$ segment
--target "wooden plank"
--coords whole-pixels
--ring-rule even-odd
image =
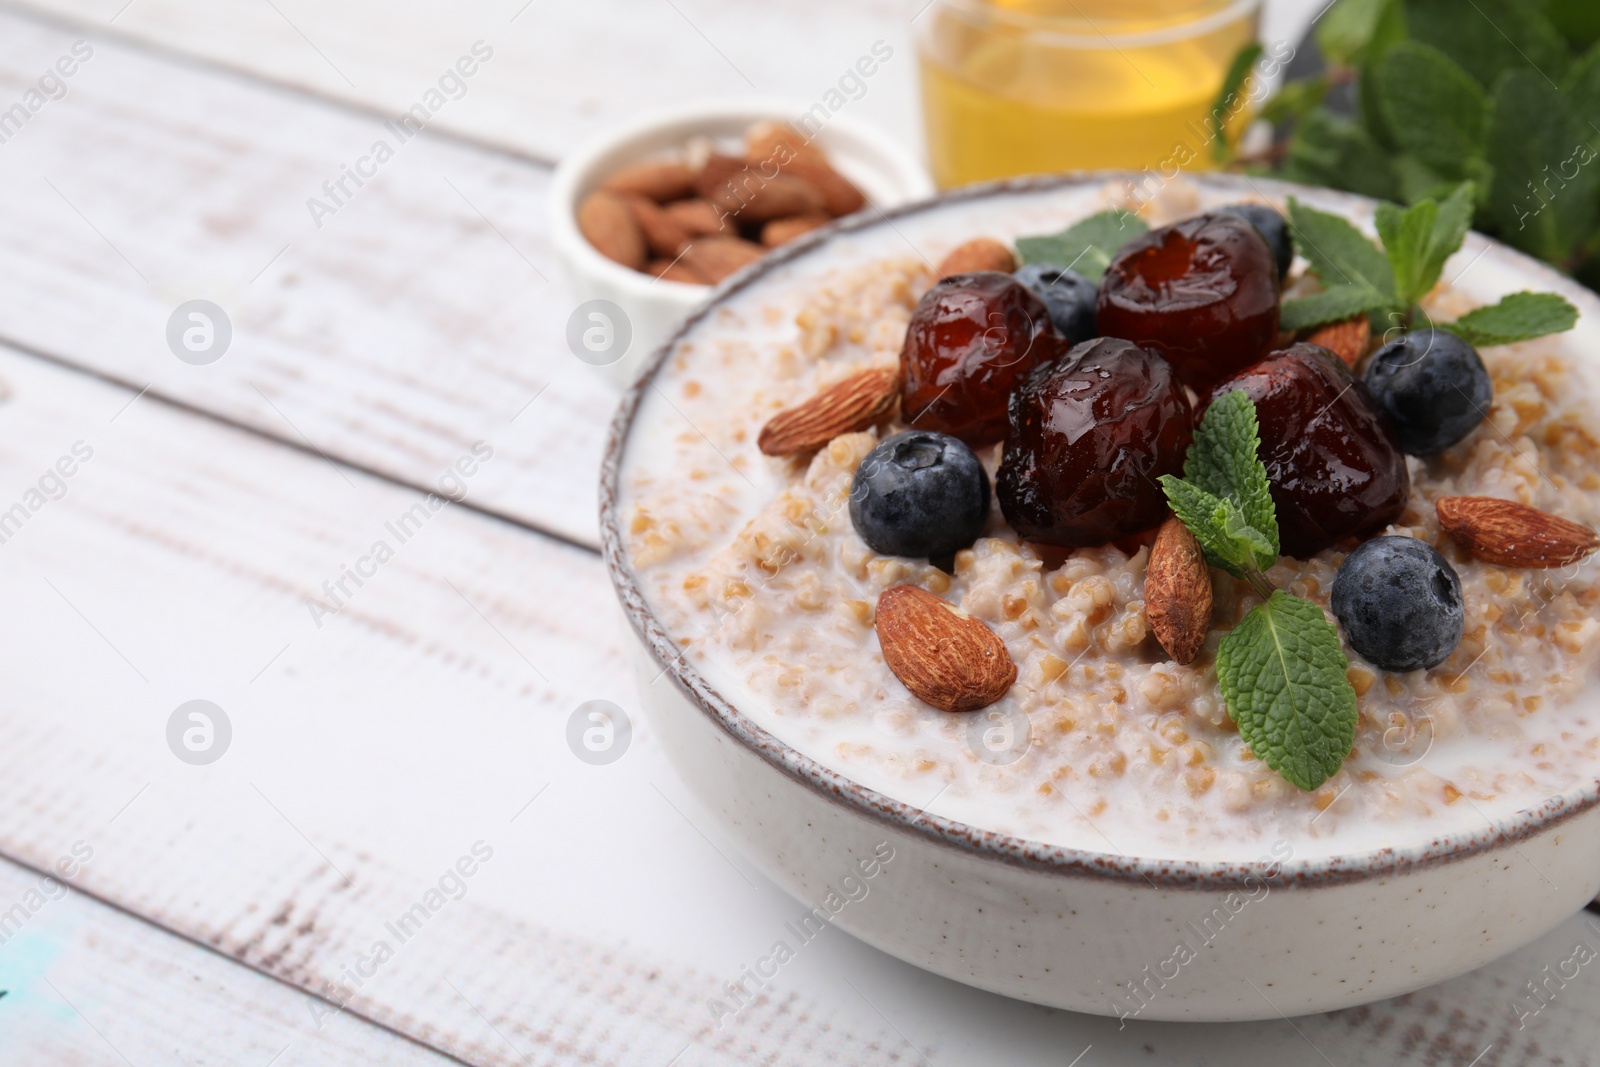
[[[718,1029],[705,1006],[803,910],[750,869],[685,796],[644,721],[622,760],[599,768],[577,760],[564,739],[570,714],[590,698],[637,708],[620,654],[621,627],[597,559],[476,513],[445,506],[402,542],[390,529],[421,496],[43,362],[0,351],[0,515],[18,501],[28,512],[0,544],[0,678],[0,853],[44,870],[80,839],[95,849],[74,885],[471,1063],[671,1062],[683,1064],[993,1062],[1059,1064],[1092,1043],[1097,1063],[1149,1062],[1146,1044],[1177,1062],[1267,1063],[1309,1037],[1336,1062],[1400,1063],[1467,1036],[1497,1043],[1499,1063],[1581,1063],[1600,1003],[1600,982],[1574,982],[1524,1031],[1503,1032],[1509,992],[1571,953],[1559,937],[1439,991],[1317,1020],[1230,1027],[1132,1026],[1029,1007],[936,979],[837,934],[819,938],[746,1010]],[[217,763],[193,767],[168,749],[167,724],[181,703],[213,700],[232,721],[232,744]],[[314,617],[306,604],[385,539],[396,551],[328,616]],[[81,441],[93,454],[59,482],[45,475]],[[468,877],[446,876],[477,847],[494,850]],[[1464,1027],[1459,1010],[1495,1031]]]
[[[185,0],[32,0],[25,6],[76,22],[99,35],[111,31],[388,115],[410,108],[464,47],[481,38],[496,51],[482,81],[438,118],[442,128],[552,162],[596,130],[650,108],[705,97],[780,97],[808,106],[822,98],[879,39],[894,48],[893,64],[846,107],[914,147],[919,142],[908,6],[898,0],[777,0],[753,9],[709,0],[674,0],[670,3],[531,3],[527,0],[462,0],[448,5],[357,0],[336,4],[275,0],[272,4],[198,3]]]
[[[318,1023],[313,998],[69,889],[70,881],[0,861],[0,915],[10,915],[0,930],[0,1064],[69,1067],[126,1067],[130,1063],[232,1063],[302,1067],[313,1063],[341,1067],[362,1067],[376,1063],[423,1067],[454,1062],[411,1041],[368,1024],[349,1012]]]
[[[424,135],[402,145],[376,121],[223,74],[175,64],[96,38],[60,100],[50,100],[2,145],[0,273],[9,296],[0,308],[0,338],[191,404],[305,449],[333,455],[413,485],[431,486],[472,440],[493,434],[501,457],[473,487],[473,502],[584,544],[595,539],[598,448],[615,396],[564,347],[567,296],[544,238],[546,169]],[[0,12],[0,95],[17,96],[72,49],[76,35]],[[233,321],[233,343],[221,360],[203,367],[181,362],[167,346],[167,322],[179,305],[196,297],[215,301]],[[382,136],[399,145],[396,157],[335,216],[314,225],[305,203]]]
[[[424,497],[45,363],[0,352],[0,500],[22,506],[0,542],[0,675],[12,680],[0,707],[0,853],[43,869],[79,838],[96,851],[75,884],[135,913],[475,1063],[585,1062],[615,1047],[665,1063],[700,1036],[700,1063],[740,1063],[745,1051],[776,1054],[822,1014],[797,992],[771,998],[722,1032],[706,1035],[706,1000],[794,906],[700,834],[647,727],[641,723],[625,760],[604,769],[582,763],[566,746],[568,716],[591,698],[635,707],[618,647],[620,619],[596,558],[482,515],[447,506],[430,516]],[[168,721],[182,703],[212,700],[232,721],[232,744],[218,763],[191,767],[169,749]],[[883,1023],[871,1017],[805,1039],[821,1059],[876,1040]],[[447,896],[420,935],[401,939],[391,931],[448,879]],[[448,872],[483,848],[494,852],[468,883]],[[378,940],[394,944],[395,958],[363,977]],[[339,609],[329,616],[307,608],[313,596]],[[356,588],[345,569],[375,570]]]

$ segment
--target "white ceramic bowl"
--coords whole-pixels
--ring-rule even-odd
[[[717,307],[756,298],[775,275],[871,255],[873,230],[887,225],[936,256],[939,233],[949,246],[976,233],[1009,234],[1062,214],[1061,203],[1118,176],[1102,174],[1016,181],[966,189],[877,218],[863,215],[837,223],[775,253],[725,286],[666,343],[621,404],[602,473],[602,535],[607,563],[639,642],[634,650],[642,702],[686,784],[763,871],[809,908],[823,902],[856,863],[887,847],[894,857],[863,899],[839,911],[832,923],[894,956],[958,981],[1028,1001],[1086,1012],[1161,1020],[1224,1021],[1321,1012],[1405,993],[1478,967],[1537,938],[1584,905],[1600,885],[1600,782],[1586,782],[1474,832],[1426,836],[1372,852],[1288,858],[1275,872],[1252,851],[1221,863],[1069,849],[954,822],[868,788],[788,745],[723,696],[657,618],[627,560],[620,523],[631,432],[666,355],[717,330]],[[1563,350],[1590,361],[1600,346],[1600,298],[1543,265],[1473,233],[1446,276],[1473,264],[1455,287],[1486,303],[1523,287],[1560,292],[1583,316]],[[1369,223],[1373,202],[1341,193],[1221,176],[1193,178],[1201,208],[1263,194],[1280,201],[1287,196]]]
[[[750,125],[760,120],[805,115],[808,105],[778,100],[740,100],[688,103],[654,112],[597,137],[562,159],[554,174],[549,195],[550,227],[553,243],[573,289],[574,305],[597,299],[613,302],[627,314],[633,338],[621,358],[596,367],[601,375],[620,389],[630,381],[651,352],[688,313],[708,297],[713,287],[659,280],[619,265],[597,252],[578,232],[575,209],[582,198],[618,168],[657,154],[683,148],[692,137],[741,138]],[[828,156],[831,164],[859,187],[869,201],[868,214],[933,194],[933,186],[924,169],[881,132],[844,114],[832,116],[815,133],[815,142]]]

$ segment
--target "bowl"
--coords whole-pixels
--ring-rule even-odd
[[[1587,781],[1495,820],[1356,852],[1323,854],[1286,847],[1206,861],[1063,847],[940,816],[936,794],[919,806],[872,788],[788,744],[725,693],[714,666],[689,658],[651,604],[624,548],[625,476],[637,454],[640,413],[663,402],[653,382],[670,359],[692,360],[695,343],[718,328],[722,312],[823,267],[867,259],[898,242],[917,244],[931,257],[971,235],[1051,232],[1111,184],[1145,180],[1139,175],[1096,173],[1002,182],[965,189],[892,211],[841,220],[771,254],[723,286],[667,340],[623,399],[611,429],[601,480],[603,552],[635,641],[632,651],[641,703],[687,787],[748,858],[815,916],[896,957],[958,982],[1043,1005],[1128,1019],[1210,1021],[1265,1019],[1332,1010],[1399,995],[1469,971],[1535,940],[1591,900],[1600,884],[1600,782]],[[1472,233],[1445,273],[1471,299],[1487,303],[1520,289],[1554,290],[1580,309],[1580,326],[1561,343],[1574,356],[1600,347],[1600,300],[1553,269]],[[1290,195],[1370,229],[1374,202],[1342,193],[1228,175],[1181,179],[1199,208],[1264,196],[1280,203]]]
[[[601,135],[564,157],[554,172],[548,199],[552,240],[578,306],[600,299],[618,306],[626,316],[631,339],[622,353],[611,349],[590,362],[604,379],[620,389],[629,382],[648,356],[685,315],[707,298],[713,287],[657,279],[618,264],[597,252],[577,229],[577,204],[615,170],[653,155],[682,149],[692,137],[740,139],[751,124],[766,119],[805,116],[817,108],[789,100],[696,101],[659,110]],[[836,169],[854,183],[868,199],[867,214],[932,194],[934,188],[924,169],[878,129],[840,113],[815,126],[815,118],[805,126]],[[595,319],[595,324],[615,332],[618,324]]]

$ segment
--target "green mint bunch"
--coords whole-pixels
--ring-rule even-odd
[[[1406,209],[1390,203],[1379,204],[1375,217],[1381,249],[1344,218],[1310,208],[1292,197],[1288,202],[1291,233],[1296,245],[1322,283],[1324,291],[1282,304],[1281,327],[1295,331],[1364,314],[1379,316],[1383,324],[1413,325],[1419,314],[1418,303],[1437,283],[1449,258],[1459,249],[1472,222],[1474,187],[1470,182],[1458,185],[1442,202],[1427,197]],[[1454,322],[1432,322],[1479,346],[1506,344],[1571,329],[1577,320],[1577,310],[1561,296],[1551,293],[1518,292],[1494,305],[1476,309]]]
[[[1474,182],[1473,227],[1566,270],[1593,288],[1600,282],[1600,4],[1586,0],[1338,0],[1316,23],[1316,42],[1329,67],[1317,76],[1288,82],[1262,111],[1287,137],[1277,172],[1286,179],[1341,188],[1379,199],[1407,204],[1444,197],[1460,181]]]
[[[1185,462],[1184,477],[1162,476],[1161,483],[1176,516],[1193,533],[1211,563],[1249,581],[1264,600],[1222,639],[1215,665],[1226,708],[1255,755],[1301,790],[1312,791],[1337,772],[1353,746],[1357,719],[1355,691],[1346,677],[1348,663],[1338,631],[1318,606],[1272,586],[1264,574],[1279,558],[1279,533],[1266,470],[1259,456],[1259,429],[1255,406],[1243,391],[1234,391],[1213,402],[1200,422]]]

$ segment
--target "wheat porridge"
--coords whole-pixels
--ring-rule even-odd
[[[1466,430],[1406,414],[1411,379],[1391,385],[1372,366],[1385,360],[1409,375],[1405,335],[1370,336],[1381,314],[1290,330],[1313,310],[1288,304],[1333,287],[1301,256],[1283,279],[1281,233],[1216,221],[1211,192],[1178,184],[1139,209],[1139,232],[1125,248],[1105,247],[1097,332],[1072,318],[1070,279],[1047,271],[1049,321],[1012,314],[1018,280],[1035,280],[991,242],[967,245],[940,271],[908,247],[941,256],[971,238],[1045,234],[1119,204],[1116,188],[1016,195],[954,205],[841,236],[770,271],[703,320],[671,354],[640,411],[621,480],[624,542],[641,588],[689,661],[740,711],[811,758],[893,798],[986,829],[1085,850],[1188,860],[1290,840],[1300,856],[1363,851],[1475,829],[1597,777],[1600,570],[1569,544],[1537,559],[1503,559],[1550,531],[1503,531],[1526,514],[1558,517],[1557,534],[1600,524],[1600,435],[1590,325],[1511,344],[1463,328],[1481,359],[1457,391],[1485,390]],[[1221,448],[1222,402],[1250,396],[1277,507],[1272,542],[1235,568],[1176,501],[1173,479],[1196,482],[1194,447]],[[917,670],[941,672],[941,641],[909,627],[904,649],[886,647],[883,595],[905,585],[931,594],[998,639],[992,692],[959,706],[918,688]],[[944,465],[975,486],[981,464],[982,496],[935,497],[934,518],[870,509],[863,462],[895,434],[932,429],[945,435],[918,464]],[[1297,705],[1300,661],[1289,656],[1287,696],[1245,651],[1273,588],[1322,610],[1273,625],[1310,627],[1304,670],[1328,695]],[[947,329],[967,297],[996,317],[989,358],[1015,381],[902,364],[927,329]],[[1226,358],[1184,346],[1216,316],[1156,321],[1185,292],[1137,273],[1176,247],[1191,254],[1185,271],[1231,269],[1201,288],[1231,300]],[[858,426],[774,457],[761,449],[782,432],[803,438],[817,418],[773,419],[838,384]],[[1425,320],[1447,324],[1492,301],[1443,281],[1418,297]],[[1284,430],[1284,395],[1321,408]],[[945,300],[943,324],[913,323],[934,298]],[[1198,564],[1166,557],[1169,526]],[[1074,448],[1119,448],[1103,468]],[[1239,513],[1274,507],[1240,491]],[[1395,637],[1393,614],[1424,610]],[[902,534],[912,549],[873,550]],[[1539,509],[1501,514],[1495,500]],[[1450,335],[1438,351],[1473,350]],[[1009,344],[1029,359],[994,359]],[[1411,342],[1430,335],[1413,314]]]

